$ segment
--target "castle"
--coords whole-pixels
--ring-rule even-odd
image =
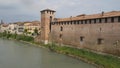
[[[63,18],[55,18],[55,13],[56,11],[48,9],[46,9],[41,11],[41,36],[40,40],[46,44],[49,42],[53,42],[61,44],[65,44],[70,46],[78,48],[82,48],[95,51],[106,53],[108,53],[120,56],[120,11],[116,11],[106,12],[107,13],[103,12],[98,14],[88,15],[84,15],[86,14],[79,15],[75,17]]]

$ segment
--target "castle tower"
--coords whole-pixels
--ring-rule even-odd
[[[48,43],[49,36],[51,29],[50,21],[51,23],[54,19],[55,15],[55,11],[54,10],[46,9],[44,10],[42,10],[41,13],[41,41],[45,43],[45,44],[49,44]]]

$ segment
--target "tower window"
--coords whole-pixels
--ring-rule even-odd
[[[103,44],[104,40],[105,39],[99,38],[98,37],[97,43],[98,45]]]
[[[61,33],[59,37],[62,38],[62,34]]]
[[[84,37],[82,35],[80,38],[80,42],[83,42],[84,41]]]
[[[61,25],[60,31],[63,31],[63,27]]]

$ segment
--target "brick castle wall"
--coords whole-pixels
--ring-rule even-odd
[[[51,37],[51,41],[54,42],[60,43],[62,44],[66,44],[74,47],[81,48],[85,48],[91,50],[102,52],[114,54],[119,55],[120,53],[120,22],[118,23],[119,22],[115,22],[113,23],[104,23],[88,24],[74,24],[70,25],[72,24],[66,25],[52,25]],[[63,28],[61,32],[61,27]]]

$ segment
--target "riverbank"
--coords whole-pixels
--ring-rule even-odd
[[[88,51],[84,49],[70,48],[72,47],[60,46],[59,45],[52,43],[54,44],[42,45],[43,46],[47,48],[51,48],[49,49],[58,53],[64,54],[78,59],[82,60],[86,62],[94,65],[98,67],[96,68],[120,68],[120,59],[116,57],[109,55],[104,55],[98,54]]]
[[[82,60],[86,62],[94,65],[98,67],[96,68],[120,68],[120,59],[116,57],[108,55],[104,55],[98,54],[88,51],[84,49],[80,49],[64,46],[60,46],[54,43],[53,43],[46,45],[39,43],[37,43],[33,41],[35,39],[33,39],[30,37],[29,37],[22,35],[23,36],[19,35],[21,36],[17,35],[16,36],[12,35],[8,35],[10,36],[8,37],[7,33],[5,36],[2,35],[4,34],[0,35],[0,37],[4,37],[9,39],[12,38],[10,39],[14,39],[24,42],[31,44],[35,44],[35,46],[47,48],[51,50],[52,51],[63,54],[76,58]],[[21,37],[23,38],[21,39],[16,39],[20,37]]]

